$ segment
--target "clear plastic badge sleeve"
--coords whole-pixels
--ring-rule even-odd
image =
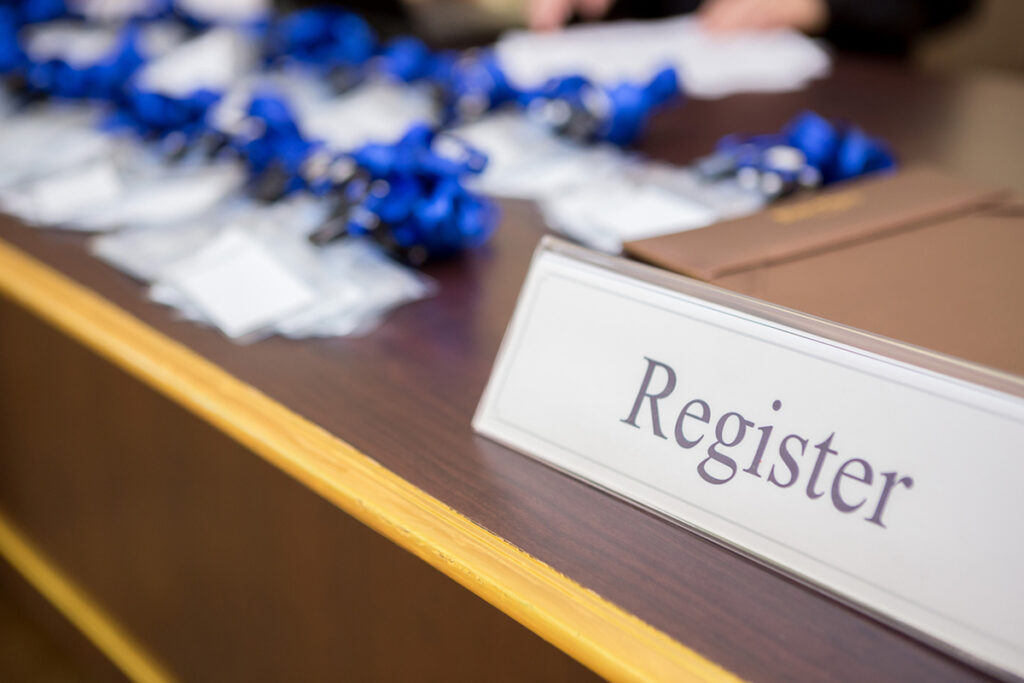
[[[540,203],[541,212],[548,226],[587,246],[609,253],[619,253],[625,242],[695,229],[723,220],[753,213],[764,205],[764,197],[760,193],[745,191],[731,179],[708,181],[700,180],[691,170],[672,168],[660,164],[638,161],[621,168],[620,172],[603,178],[589,179],[561,193],[543,198]]]
[[[109,22],[124,21],[139,18],[149,18],[157,16],[167,5],[166,0],[64,0],[67,7],[77,15],[82,16],[91,21],[102,22]]]
[[[22,187],[0,191],[0,207],[32,224],[54,226],[65,224],[93,207],[116,200],[124,189],[119,173],[112,161],[102,159],[82,166],[51,175]]]
[[[352,238],[333,243],[316,251],[317,286],[318,296],[315,304],[278,322],[275,327],[279,334],[294,338],[344,336],[368,333],[392,310],[398,306],[430,296],[436,292],[436,285],[433,280],[414,270],[398,264],[383,254],[378,246],[362,239]]]
[[[252,40],[239,32],[228,28],[217,28],[208,31],[180,45],[144,67],[135,77],[135,85],[145,91],[156,92],[172,97],[188,97],[198,90],[224,91],[255,68],[257,60],[256,46]]]
[[[83,230],[99,232],[122,228],[135,229],[160,224],[178,223],[204,214],[239,191],[246,180],[245,170],[240,164],[225,163],[211,166],[180,169],[130,185],[115,201],[104,204],[74,221],[74,227]]]
[[[169,267],[163,274],[158,284],[175,288],[227,336],[237,340],[263,331],[282,317],[310,305],[315,301],[316,293],[301,277],[288,269],[265,247],[239,229],[227,229],[196,253]]]
[[[280,242],[302,245],[307,234],[326,219],[329,206],[322,201],[309,196],[298,195],[269,205],[254,204],[244,200],[223,202],[205,214],[179,222],[148,225],[97,236],[90,244],[92,253],[118,269],[144,282],[152,282],[159,279],[165,270],[179,261],[198,251],[216,238],[220,231],[231,226],[241,226],[254,237],[269,240],[271,252],[280,253]]]
[[[175,4],[178,9],[188,15],[203,22],[222,25],[241,25],[257,23],[263,21],[269,16],[273,3],[269,0],[176,0]]]
[[[398,141],[413,125],[418,123],[437,124],[440,118],[437,103],[426,88],[380,81],[369,81],[340,96],[319,102],[307,101],[307,105],[298,110],[299,125],[304,135],[310,139],[322,140],[330,150],[342,153],[349,152],[369,143],[391,144]]]
[[[95,128],[99,115],[98,110],[90,106],[60,106],[42,105],[7,118],[0,127],[0,188],[7,188],[87,163],[113,154],[115,145],[113,140]]]
[[[90,242],[90,250],[94,255],[123,272],[143,282],[151,282],[157,279],[166,268],[199,249],[213,238],[218,230],[217,224],[204,218],[181,224],[168,224],[115,232],[98,236]]]

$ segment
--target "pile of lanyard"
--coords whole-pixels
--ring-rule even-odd
[[[680,95],[675,71],[666,68],[647,83],[598,84],[570,74],[528,91],[511,86],[491,50],[433,51],[415,37],[401,37],[382,44],[362,17],[340,9],[305,9],[280,17],[261,12],[227,18],[201,13],[202,3],[153,0],[123,3],[112,48],[100,58],[85,64],[59,58],[33,60],[23,44],[33,28],[57,21],[82,28],[112,20],[92,9],[105,3],[86,0],[44,0],[0,3],[0,69],[10,87],[28,101],[48,97],[104,103],[113,109],[104,126],[157,144],[171,162],[198,149],[210,157],[231,154],[242,161],[250,174],[249,194],[269,202],[304,191],[332,201],[331,219],[311,237],[319,244],[346,234],[368,235],[404,261],[417,265],[484,243],[497,224],[496,206],[466,189],[465,178],[483,172],[487,158],[478,151],[437,135],[439,128],[471,120],[499,107],[516,107],[558,133],[582,142],[632,143],[654,109]],[[267,68],[296,67],[314,75],[339,94],[363,82],[379,78],[430,89],[443,113],[439,126],[415,126],[399,141],[340,152],[302,134],[292,104],[278,92],[256,90],[239,118],[228,127],[211,125],[211,113],[225,97],[227,88],[205,88],[169,93],[152,89],[136,75],[157,56],[151,32],[174,24],[188,41],[224,26],[245,35]]]

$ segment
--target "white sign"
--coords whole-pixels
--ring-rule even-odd
[[[667,273],[549,241],[539,249],[473,424],[479,432],[758,557],[939,645],[1018,675],[1024,675],[1024,517],[1020,507],[1024,463],[1024,381],[805,316]]]

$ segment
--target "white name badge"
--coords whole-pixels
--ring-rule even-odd
[[[1019,508],[1024,471],[1024,380],[836,325],[697,282],[548,239],[539,247],[473,424],[478,432],[678,521],[856,605],[897,626],[982,664],[1024,676],[1024,516]]]

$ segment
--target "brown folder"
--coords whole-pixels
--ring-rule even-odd
[[[755,215],[681,233],[627,243],[626,252],[642,260],[755,297],[841,323],[1024,376],[1024,203],[1010,200],[1007,192],[972,185],[927,168],[910,168],[899,173],[847,183],[809,197],[785,201]]]

